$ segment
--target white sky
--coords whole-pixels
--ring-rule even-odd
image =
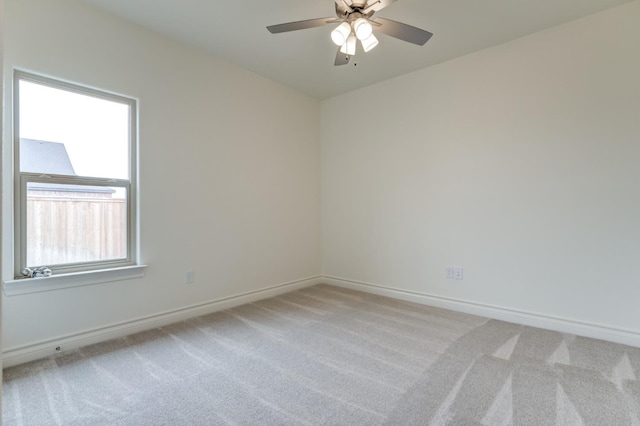
[[[128,179],[129,167],[128,149],[129,137],[129,105],[69,92],[25,81],[20,81],[20,118],[19,129],[21,138],[64,143],[76,174],[82,176]]]

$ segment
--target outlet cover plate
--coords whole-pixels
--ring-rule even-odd
[[[454,279],[457,280],[463,280],[463,268],[461,267],[455,267],[454,270]]]

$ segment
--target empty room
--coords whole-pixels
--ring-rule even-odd
[[[488,1],[346,0],[220,2],[212,0],[0,0],[2,79],[1,219],[2,425],[640,425],[640,0]]]

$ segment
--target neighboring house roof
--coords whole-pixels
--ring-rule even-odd
[[[20,169],[22,172],[69,175],[75,176],[76,174],[68,155],[65,145],[62,143],[20,138]]]
[[[72,176],[76,176],[76,174],[67,152],[65,145],[63,143],[20,138],[20,172],[47,174],[54,174]],[[52,184],[40,185],[37,183],[29,183],[29,189],[34,190],[93,193],[112,194],[116,191],[108,187],[75,185],[59,185]]]

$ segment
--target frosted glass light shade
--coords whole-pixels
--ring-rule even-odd
[[[372,34],[369,37],[364,40],[361,40],[362,47],[365,52],[368,52],[378,45],[379,42],[376,37]]]
[[[351,32],[351,28],[348,22],[343,22],[336,28],[331,32],[331,37],[333,42],[338,46],[343,46],[349,36]]]
[[[372,33],[372,27],[370,23],[366,19],[362,18],[357,18],[353,23],[353,28],[356,35],[359,40],[364,40],[368,38]]]
[[[356,54],[356,47],[357,39],[355,35],[351,34],[350,34],[346,41],[343,45],[340,50],[340,52],[350,56],[352,56]]]

